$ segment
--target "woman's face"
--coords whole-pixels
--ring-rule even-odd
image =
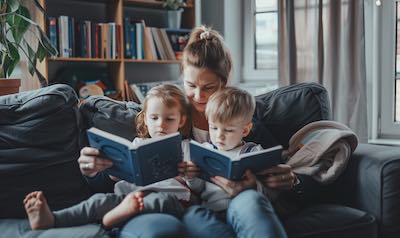
[[[222,87],[222,82],[220,78],[215,74],[211,71],[207,69],[194,67],[189,65],[184,67],[183,73],[184,87],[185,93],[193,107],[199,112],[204,112],[207,103],[210,96],[215,92]]]

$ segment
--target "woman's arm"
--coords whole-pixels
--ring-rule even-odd
[[[81,172],[85,177],[88,182],[90,187],[93,192],[113,192],[115,182],[105,173],[103,171],[108,168],[112,167],[112,161],[105,159],[99,157],[100,153],[97,149],[89,147],[84,147],[81,151],[78,160],[79,165]]]
[[[239,181],[233,181],[220,176],[216,176],[211,178],[211,181],[226,191],[230,197],[234,197],[241,192],[247,189],[255,189],[257,188],[255,175],[249,170],[246,170],[245,174],[243,179]]]

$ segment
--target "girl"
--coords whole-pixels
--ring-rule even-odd
[[[87,200],[76,205],[59,211],[51,212],[43,193],[39,191],[33,192],[27,195],[24,202],[32,230],[60,227],[76,226],[95,222],[101,220],[106,229],[122,223],[128,219],[143,212],[159,212],[168,213],[179,217],[184,210],[177,198],[178,197],[190,197],[190,193],[187,188],[174,179],[169,179],[157,183],[158,188],[163,189],[172,186],[176,188],[180,186],[180,190],[174,192],[173,197],[169,192],[151,193],[145,196],[143,195],[147,192],[146,187],[140,188],[141,192],[135,192],[139,187],[124,181],[118,182],[115,186],[116,194],[96,194]],[[144,100],[143,109],[136,117],[136,121],[138,136],[134,139],[133,144],[136,144],[148,138],[162,136],[174,133],[178,131],[186,138],[189,132],[188,111],[186,98],[182,92],[176,85],[165,84],[152,88]],[[183,163],[178,166],[178,171],[183,172],[185,164]]]
[[[279,222],[270,202],[253,189],[257,187],[255,176],[249,171],[241,181],[231,181],[218,176],[210,179],[216,184],[222,188],[233,198],[228,208],[226,219],[220,219],[212,211],[200,206],[193,206],[189,208],[183,218],[183,222],[191,237],[286,237],[284,230]],[[205,109],[210,96],[220,89],[226,87],[229,82],[232,66],[231,55],[219,33],[204,26],[193,29],[188,43],[183,52],[183,58],[181,66],[184,89],[191,105],[192,131],[192,138],[201,143],[209,141],[209,126],[205,114]],[[268,180],[261,181],[268,187],[272,186],[279,188],[280,184],[276,184],[276,179],[284,178],[290,181],[295,176],[288,165],[280,165],[268,171],[264,171],[265,176],[268,176]],[[196,173],[197,167],[189,162],[186,171]]]

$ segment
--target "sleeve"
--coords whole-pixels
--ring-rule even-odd
[[[185,179],[187,186],[196,194],[201,194],[205,189],[205,181],[199,178],[194,178],[190,179]]]
[[[114,186],[116,182],[111,179],[106,172],[99,172],[93,177],[84,176],[86,179],[89,185],[90,190],[95,193],[105,193],[114,192]]]

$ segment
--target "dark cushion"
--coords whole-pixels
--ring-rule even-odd
[[[117,101],[104,96],[92,96],[87,99],[80,105],[79,109],[83,118],[84,128],[86,129],[91,127],[95,127],[120,136],[125,138],[129,140],[133,140],[136,136],[135,118],[138,112],[140,112],[141,108],[137,103],[131,102],[127,102]]]
[[[377,225],[374,217],[365,212],[348,207],[338,205],[325,204],[321,205],[316,205],[303,210],[299,213],[290,217],[290,218],[284,221],[284,225],[288,235],[291,238],[339,238],[352,238],[354,237],[373,238],[377,237]]]
[[[350,160],[348,167],[335,183],[328,187],[326,193],[327,197],[325,200],[329,199],[334,202],[338,202],[370,213],[375,216],[380,225],[380,233],[385,237],[399,237],[400,231],[400,148],[391,146],[386,146],[366,144],[360,144],[357,148]]]
[[[327,120],[331,119],[331,112],[327,90],[321,85],[314,83],[301,83],[280,88],[256,97],[256,110],[253,119],[253,128],[246,140],[256,142],[267,148],[279,144],[286,148],[288,145],[289,140],[292,135],[304,126],[309,123],[320,120]]]
[[[0,97],[0,186],[3,190],[0,194],[0,217],[22,217],[26,215],[21,202],[26,194],[35,190],[43,190],[52,209],[59,209],[76,203],[89,195],[87,185],[80,172],[76,161],[79,155],[80,146],[81,142],[79,138],[80,123],[77,105],[78,99],[73,89],[65,85],[56,85],[37,90]]]

